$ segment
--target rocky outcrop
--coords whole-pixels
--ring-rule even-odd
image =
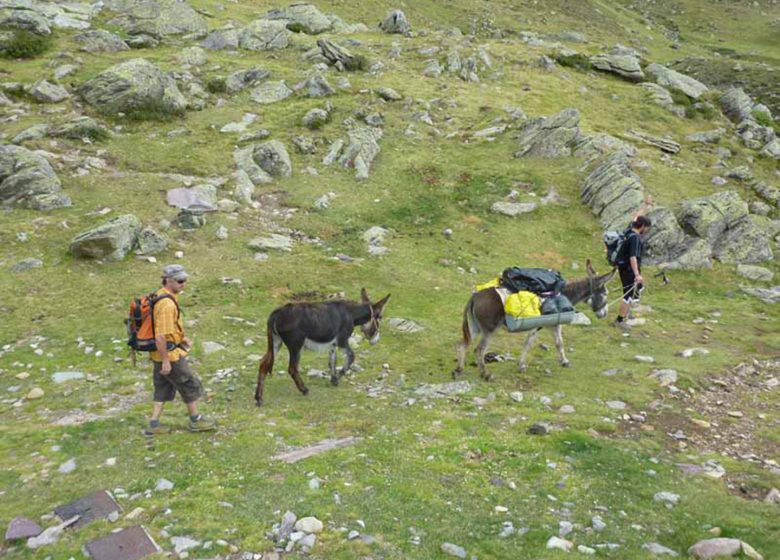
[[[321,39],[316,41],[321,53],[329,65],[335,66],[341,71],[352,68],[355,63],[355,57],[349,50],[330,41],[325,39]]]
[[[239,46],[243,49],[254,51],[277,50],[286,48],[289,44],[291,33],[288,29],[285,22],[281,21],[262,19],[258,19],[249,24],[241,33],[239,37]]]
[[[256,102],[262,104],[271,104],[282,100],[293,94],[292,90],[288,87],[284,81],[269,81],[271,82],[266,82],[255,88],[250,94],[251,99]]]
[[[212,31],[201,43],[202,47],[209,50],[234,50],[238,49],[239,45],[240,30],[232,28],[227,29],[220,29]]]
[[[569,157],[572,153],[572,149],[580,137],[579,122],[581,114],[574,108],[562,111],[554,116],[538,118],[530,121],[521,131],[518,138],[519,149],[513,154],[518,158],[527,156],[549,158]]]
[[[74,41],[80,45],[79,50],[91,53],[106,52],[115,52],[129,50],[130,48],[125,41],[118,36],[105,30],[91,30],[74,36]]]
[[[644,74],[641,67],[639,58],[633,54],[618,54],[613,52],[595,55],[589,58],[589,62],[595,69],[617,75],[629,81],[638,82],[644,80]]]
[[[127,61],[108,68],[80,87],[78,91],[85,101],[103,114],[133,113],[142,117],[145,112],[172,114],[182,113],[187,105],[187,101],[178,89],[175,80],[145,59],[139,58]]]
[[[115,261],[123,259],[135,246],[142,225],[136,216],[128,214],[113,219],[97,227],[78,234],[72,241],[69,248],[69,252],[76,257],[108,260]]]
[[[377,127],[366,126],[362,127],[356,127],[348,131],[348,139],[346,143],[341,139],[334,141],[329,148],[328,152],[323,159],[323,164],[328,165],[336,161],[345,168],[355,168],[357,179],[362,180],[369,178],[371,165],[381,150],[378,142],[383,136],[382,129]]]
[[[314,35],[322,33],[331,29],[333,25],[332,21],[324,14],[319,11],[314,5],[307,3],[296,3],[284,8],[275,9],[268,12],[264,17],[264,19],[282,21],[290,31]]]
[[[204,34],[209,30],[205,19],[186,2],[181,0],[104,0],[104,8],[119,14],[108,23],[119,26],[131,35],[145,34],[157,37],[180,34]]]
[[[245,173],[249,180],[255,185],[273,182],[273,177],[289,177],[292,172],[292,164],[288,153],[284,145],[280,141],[273,140],[262,143],[250,145],[236,150],[233,155],[238,171]]]
[[[0,5],[0,28],[24,30],[40,35],[47,35],[51,34],[51,23],[44,13],[30,0],[20,0],[13,2],[5,2]]]
[[[252,68],[250,69],[234,72],[225,79],[225,88],[228,93],[234,94],[246,88],[254,85],[266,79],[270,76],[270,72],[260,68]]]
[[[657,84],[649,82],[645,82],[638,85],[645,90],[653,103],[666,109],[680,117],[685,117],[685,109],[683,106],[675,104],[671,94],[667,89]]]
[[[740,88],[731,88],[720,98],[720,102],[723,113],[734,123],[739,123],[747,119],[752,119],[753,100]]]
[[[698,99],[708,90],[707,86],[695,79],[656,63],[652,63],[645,68],[645,72],[654,78],[655,83],[663,87],[680,91],[692,99]]]
[[[0,203],[38,210],[49,210],[71,206],[71,199],[62,190],[60,180],[47,160],[43,157],[22,147],[7,145],[0,145]]]
[[[392,10],[379,25],[380,30],[386,33],[393,34],[405,34],[411,32],[411,27],[403,11],[399,10]]]

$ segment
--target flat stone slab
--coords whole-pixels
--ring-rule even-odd
[[[114,533],[86,544],[85,548],[90,557],[94,560],[138,560],[159,552],[160,548],[142,526],[138,525]]]
[[[73,380],[79,380],[85,378],[85,374],[80,371],[61,371],[59,372],[55,372],[52,376],[52,380],[56,383],[62,383]]]
[[[70,519],[75,516],[79,516],[78,520],[71,526],[75,527],[80,527],[85,525],[96,519],[107,518],[112,512],[121,512],[121,508],[110,494],[105,490],[100,490],[90,495],[83,497],[61,506],[55,508],[54,513],[63,520]]]
[[[5,536],[5,541],[11,541],[19,539],[25,539],[37,536],[43,532],[43,530],[38,524],[31,520],[22,516],[18,516],[9,523]]]
[[[415,394],[420,396],[437,397],[443,397],[453,395],[463,394],[471,391],[472,387],[468,381],[458,381],[456,382],[452,382],[437,384],[426,384],[418,388],[414,392]]]
[[[320,454],[333,449],[341,448],[353,445],[358,442],[360,438],[351,436],[346,438],[334,439],[327,439],[310,446],[291,451],[278,454],[271,458],[275,460],[280,460],[290,464],[309,457]]]

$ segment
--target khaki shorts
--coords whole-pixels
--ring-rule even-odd
[[[203,396],[203,388],[201,382],[194,374],[190,368],[186,357],[183,357],[178,360],[171,363],[171,372],[167,375],[161,375],[162,363],[154,361],[153,379],[154,383],[154,396],[153,400],[156,402],[164,402],[173,401],[177,392],[181,395],[182,399],[185,403],[195,402]]]

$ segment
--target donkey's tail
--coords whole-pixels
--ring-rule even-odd
[[[472,295],[464,309],[463,315],[462,330],[463,342],[466,346],[470,344],[473,336],[476,332],[475,322],[473,316],[473,311],[474,299]]]
[[[260,361],[258,374],[267,375],[273,369],[275,354],[275,350],[274,317],[273,313],[269,318],[267,324],[267,352]]]

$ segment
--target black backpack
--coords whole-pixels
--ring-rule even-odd
[[[608,263],[612,266],[617,266],[622,257],[623,249],[627,236],[625,232],[617,231],[608,231],[604,233],[603,238],[606,250],[606,258]]]
[[[512,292],[525,291],[529,291],[538,294],[558,294],[565,286],[566,282],[558,271],[552,269],[511,267],[504,270],[501,279],[501,285]]]

